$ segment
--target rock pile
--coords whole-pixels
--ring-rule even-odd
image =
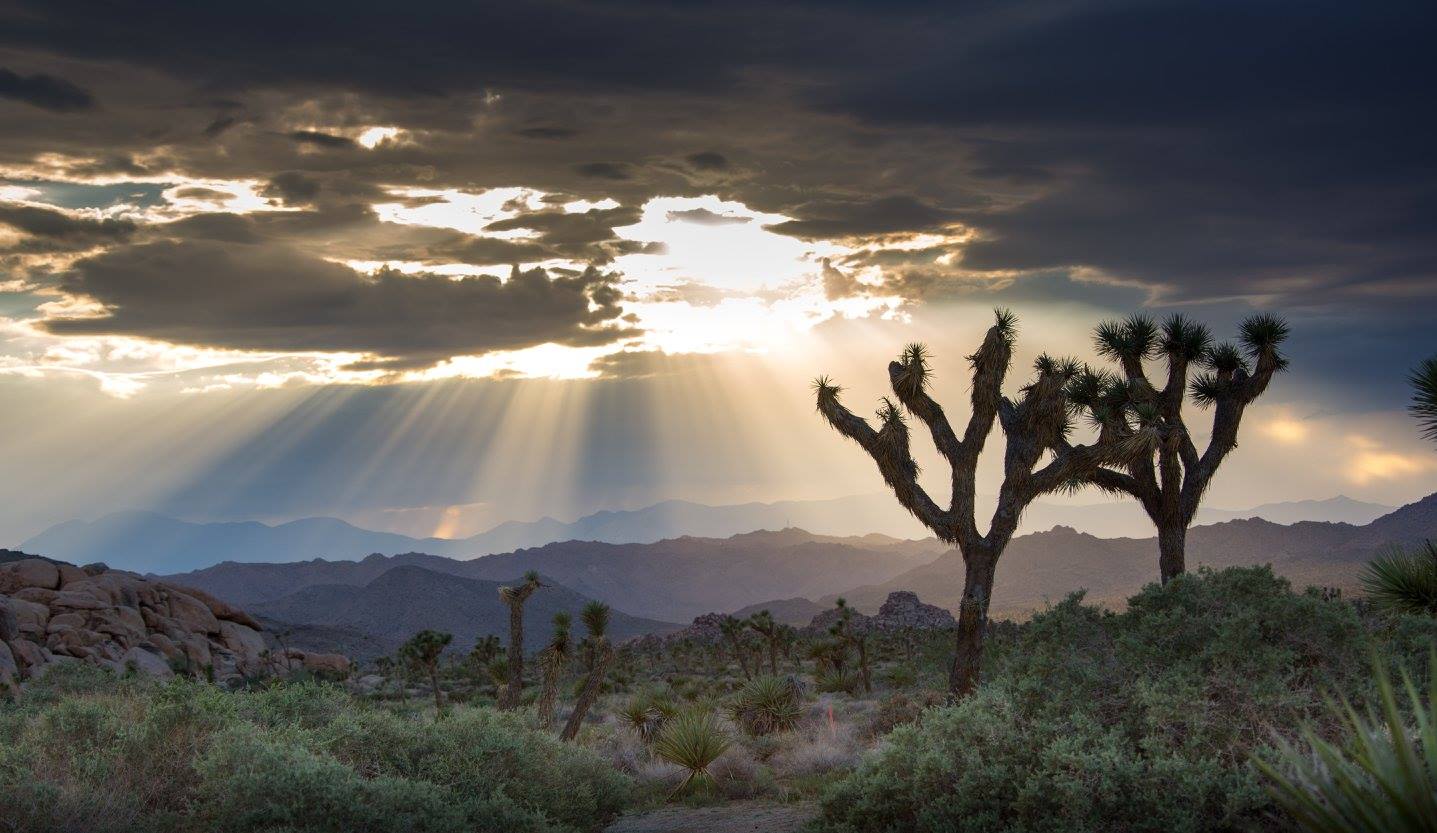
[[[948,610],[934,605],[922,603],[914,592],[908,591],[895,591],[890,593],[876,615],[869,616],[854,611],[849,622],[849,629],[856,634],[873,633],[894,634],[914,630],[948,629],[956,627],[957,622]],[[802,631],[811,635],[826,634],[839,618],[839,611],[835,608],[823,612],[814,617]]]
[[[258,622],[241,610],[199,590],[153,580],[98,564],[82,568],[37,557],[0,563],[0,691],[16,688],[22,681],[37,678],[59,663],[84,662],[122,672],[129,670],[162,677],[185,673],[233,686],[247,678],[302,668],[320,673],[348,673],[348,660],[341,656],[270,650]]]

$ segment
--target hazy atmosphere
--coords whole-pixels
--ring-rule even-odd
[[[1428,50],[1399,7],[1311,6],[1297,26],[1283,4],[1120,4],[685,5],[536,3],[494,8],[362,6],[345,16],[297,3],[232,12],[181,2],[139,16],[107,4],[7,3],[0,15],[0,389],[6,481],[0,496],[0,537],[15,544],[60,521],[142,508],[202,521],[328,515],[417,535],[471,534],[507,520],[577,516],[678,498],[718,504],[873,494],[867,462],[814,426],[808,380],[823,372],[850,388],[849,403],[877,403],[884,363],[910,340],[931,345],[941,393],[965,396],[964,362],[997,304],[1020,314],[1019,367],[1041,351],[1093,360],[1089,331],[1100,319],[1141,310],[1192,314],[1224,338],[1252,310],[1280,310],[1292,323],[1291,370],[1252,410],[1246,444],[1211,487],[1210,503],[1230,508],[1342,494],[1395,506],[1437,489],[1437,466],[1404,414],[1404,373],[1432,347],[1430,309],[1437,296]]]

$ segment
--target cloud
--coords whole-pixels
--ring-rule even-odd
[[[533,139],[560,140],[573,138],[579,134],[578,130],[572,128],[551,126],[537,126],[533,127],[522,128],[515,131],[516,135],[526,138]]]
[[[621,181],[632,179],[632,166],[627,163],[605,162],[590,162],[576,165],[575,170],[581,175],[588,178]]]
[[[669,221],[684,222],[707,226],[717,226],[750,223],[753,218],[716,213],[704,208],[692,209],[666,212]]]
[[[136,223],[128,219],[90,216],[29,204],[0,202],[0,226],[8,227],[23,234],[19,241],[2,250],[16,253],[33,254],[84,250],[99,245],[125,240],[134,235],[137,229]]]
[[[423,367],[454,356],[518,349],[548,343],[576,346],[607,344],[636,333],[617,321],[621,313],[612,275],[590,270],[578,275],[549,277],[543,270],[515,271],[507,280],[486,276],[457,279],[433,275],[404,275],[386,270],[370,276],[278,244],[261,246],[213,241],[166,241],[121,248],[77,262],[59,284],[64,292],[102,303],[109,313],[101,317],[48,317],[39,326],[58,335],[129,335],[181,344],[255,351],[361,353],[379,357],[387,368]]]
[[[770,231],[810,239],[826,239],[884,234],[898,232],[915,232],[941,228],[956,221],[959,215],[955,212],[937,208],[911,196],[899,195],[870,199],[836,200],[817,201],[796,206],[791,213],[797,214],[797,219],[766,226]]]
[[[354,148],[356,144],[352,139],[315,130],[297,130],[287,133],[288,137],[298,143],[315,147],[330,149]]]
[[[22,76],[4,67],[0,67],[0,98],[9,98],[55,113],[69,113],[89,110],[95,107],[96,101],[89,92],[64,79],[44,74]]]
[[[729,160],[722,154],[711,151],[706,151],[691,154],[685,157],[691,166],[702,171],[718,171],[727,170],[730,165]]]

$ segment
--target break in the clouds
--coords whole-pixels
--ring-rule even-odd
[[[327,366],[497,368],[483,357],[543,347],[589,377],[632,365],[630,354],[768,350],[829,320],[911,315],[925,305],[1019,297],[1030,303],[1279,310],[1366,348],[1385,333],[1408,333],[1437,296],[1437,164],[1433,155],[1431,5],[1226,2],[703,4],[537,2],[517,4],[289,4],[233,10],[211,4],[19,3],[0,9],[0,264],[5,270],[8,364],[32,372],[98,338],[129,356],[140,342],[243,354],[289,367],[328,353]]]

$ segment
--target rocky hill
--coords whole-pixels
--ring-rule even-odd
[[[1357,575],[1365,563],[1387,547],[1413,545],[1427,538],[1437,539],[1437,494],[1396,510],[1362,527],[1343,523],[1301,522],[1285,526],[1254,518],[1191,528],[1188,538],[1188,568],[1267,564],[1298,586],[1316,585],[1337,587],[1349,592],[1358,590]],[[1158,576],[1156,539],[1102,539],[1062,526],[1049,531],[1015,538],[1000,562],[993,592],[992,613],[996,616],[1021,617],[1080,588],[1086,590],[1089,600],[1116,605]],[[955,550],[886,582],[850,590],[843,594],[858,609],[873,610],[894,590],[920,590],[937,604],[956,611],[963,583],[963,560]]]
[[[157,676],[190,673],[233,685],[249,678],[297,666],[333,672],[348,671],[347,658],[274,650],[264,637],[262,625],[242,610],[199,590],[93,565],[83,568],[42,558],[7,558],[0,566],[0,689],[11,688],[62,663],[83,662],[122,672],[130,669]]]
[[[308,630],[308,638],[316,638],[315,629],[327,629],[336,634],[361,634],[370,640],[369,644],[353,643],[350,649],[360,660],[391,651],[419,630],[432,629],[454,634],[451,650],[467,652],[479,636],[494,635],[508,641],[508,608],[499,599],[501,583],[459,577],[411,565],[390,568],[365,585],[314,585],[275,600],[252,606],[253,611],[286,627],[297,625]],[[549,640],[553,615],[560,611],[570,612],[576,621],[588,598],[548,581],[525,605],[525,643],[528,650],[536,650]],[[675,624],[636,617],[614,609],[610,623],[610,637],[619,640],[647,633],[664,633],[678,628]]]
[[[836,538],[791,529],[774,532],[754,532],[723,539],[685,537],[648,544],[611,544],[571,541],[466,561],[415,553],[389,557],[374,555],[357,562],[316,560],[283,564],[228,563],[167,578],[172,581],[201,588],[234,604],[257,606],[315,585],[363,587],[397,566],[418,567],[436,573],[491,582],[509,582],[532,569],[571,590],[637,616],[662,621],[683,621],[712,610],[730,611],[783,596],[814,598],[858,585],[881,582],[936,557],[948,548],[934,540],[906,541],[879,536]]]

